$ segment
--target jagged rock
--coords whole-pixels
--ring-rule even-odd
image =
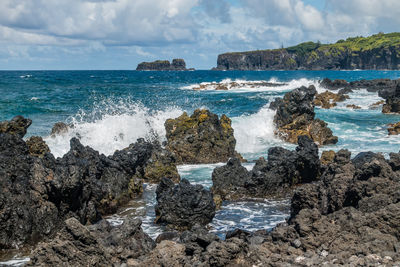
[[[12,120],[8,121],[4,121],[0,122],[0,133],[6,133],[19,136],[20,138],[24,137],[27,131],[27,128],[31,125],[32,121],[29,119],[27,119],[22,116],[15,116]]]
[[[307,88],[303,86],[303,87],[294,90],[285,94],[283,100],[276,100],[275,103],[271,103],[271,107],[276,107],[276,113],[274,117],[274,122],[277,128],[275,134],[276,134],[283,139],[291,143],[297,143],[298,136],[306,135],[313,139],[318,145],[334,144],[338,141],[337,137],[333,136],[332,132],[324,121],[318,119],[314,119],[315,115],[313,101],[316,91],[315,87],[311,86]]]
[[[63,122],[58,122],[54,124],[51,131],[51,136],[61,135],[62,134],[67,133],[70,127],[71,126],[69,126]]]
[[[50,149],[42,138],[43,137],[35,136],[31,136],[26,142],[27,145],[29,149],[29,153],[34,156],[41,157],[45,156],[43,155],[50,152]]]
[[[299,137],[299,145],[295,151],[290,151],[280,147],[274,147],[269,149],[268,154],[268,161],[261,157],[250,172],[241,166],[240,160],[231,158],[227,165],[215,168],[212,175],[213,185],[212,190],[215,195],[220,195],[222,199],[235,199],[249,197],[260,197],[264,198],[273,196],[280,197],[287,195],[288,191],[292,186],[313,181],[318,178],[320,169],[320,163],[318,155],[318,147],[306,136]]]
[[[222,115],[220,119],[214,114],[207,110],[196,109],[190,117],[185,112],[179,117],[175,119],[168,119],[165,123],[167,142],[166,148],[175,154],[178,163],[190,164],[209,163],[226,162],[230,158],[236,156],[240,156],[235,150],[236,141],[233,134],[233,129],[231,126],[231,121],[226,115]]]
[[[33,253],[29,265],[32,266],[89,266],[112,266],[111,256],[107,253],[105,249],[96,238],[86,227],[79,223],[75,218],[71,218],[65,221],[65,227],[57,235],[53,240],[48,243],[40,243]]]
[[[88,227],[83,226],[80,222],[73,217],[65,221],[65,226],[57,235],[53,240],[40,243],[36,249],[32,252],[31,260],[28,266],[54,266],[58,265],[65,266],[113,266],[113,264],[124,264],[130,259],[136,258],[150,252],[155,246],[154,241],[140,229],[141,221],[137,219],[127,219],[121,226],[111,227],[107,221],[102,221],[101,223]]]
[[[388,130],[388,134],[391,135],[398,135],[400,132],[400,122],[398,122],[396,123],[387,125],[389,126],[387,130]]]
[[[168,178],[177,183],[180,181],[180,176],[177,169],[176,164],[176,158],[174,154],[167,150],[161,147],[161,146],[157,141],[152,144],[152,152],[150,158],[144,163],[144,167],[137,170],[135,176],[147,182],[152,183],[159,183],[162,178]],[[145,142],[142,139],[141,142]]]
[[[332,80],[328,78],[324,78],[320,83],[321,86],[327,89],[332,90],[336,90],[346,88],[350,85],[349,84],[346,80],[340,79],[336,79],[332,81]]]
[[[323,92],[325,93],[316,94],[313,102],[315,106],[320,106],[325,109],[330,109],[331,107],[335,107],[337,102],[342,102],[349,98],[349,96],[344,94],[336,94],[332,92],[328,91]]]
[[[380,106],[384,104],[386,102],[383,100],[379,101],[378,101],[369,106],[370,109],[378,109],[379,107]]]
[[[192,185],[185,179],[181,180],[180,184],[176,185],[169,179],[163,178],[157,188],[156,193],[157,203],[155,207],[156,217],[156,223],[164,223],[173,228],[181,230],[190,229],[197,223],[201,225],[206,225],[212,220],[215,215],[215,206],[212,194],[209,190],[204,189],[201,185]]]
[[[323,151],[320,159],[321,163],[321,164],[328,165],[332,162],[333,162],[334,159],[336,154],[333,150],[328,150],[330,151]]]
[[[153,179],[160,179],[159,175],[174,178],[177,172],[156,171],[158,166],[176,168],[172,161],[168,152],[162,149],[159,144],[148,143],[141,140],[125,149],[107,157],[88,147],[83,146],[76,137],[70,140],[71,150],[61,158],[55,159],[53,155],[47,152],[47,148],[40,138],[34,137],[25,142],[21,137],[27,128],[19,129],[17,133],[14,126],[9,128],[12,134],[0,133],[0,184],[1,188],[0,201],[0,249],[7,249],[19,247],[25,244],[33,244],[55,233],[62,225],[65,219],[75,216],[82,224],[98,222],[103,215],[116,212],[119,206],[140,195],[143,189],[142,185],[144,177],[149,177]],[[20,118],[20,122],[31,122]],[[139,179],[138,173],[143,174]]]
[[[396,86],[388,89],[382,90],[379,91],[378,95],[381,97],[385,99],[385,103],[382,108],[382,113],[400,113],[400,83],[397,83]]]
[[[356,109],[361,109],[361,107],[353,104],[348,104],[350,105],[346,105],[347,108]]]

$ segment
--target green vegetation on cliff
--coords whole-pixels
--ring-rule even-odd
[[[400,69],[400,33],[395,32],[386,34],[380,33],[367,37],[351,37],[344,40],[340,40],[332,44],[322,44],[319,42],[306,42],[293,46],[285,48],[242,52],[226,53],[218,56],[218,69],[353,69],[357,68],[362,69]]]

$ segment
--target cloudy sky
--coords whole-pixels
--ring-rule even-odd
[[[139,62],[160,59],[184,58],[188,66],[200,69],[209,69],[216,65],[217,55],[224,52],[273,48],[292,45],[305,41],[331,42],[351,36],[367,36],[375,33],[400,31],[400,0],[394,0],[0,0],[0,69],[134,69]]]

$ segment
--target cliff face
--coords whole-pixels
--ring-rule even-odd
[[[311,42],[303,43],[293,47],[278,49],[231,53],[222,54],[218,56],[217,66],[217,70],[288,70],[303,69],[312,70],[335,69],[400,69],[400,33],[394,33],[390,34],[379,34],[365,38],[361,37],[349,38],[345,41],[341,40],[334,44],[325,45]]]
[[[187,70],[185,61],[182,59],[173,59],[172,63],[171,63],[167,60],[157,60],[153,62],[143,62],[139,64],[138,65],[136,69],[137,70],[152,70],[157,71],[178,70]]]

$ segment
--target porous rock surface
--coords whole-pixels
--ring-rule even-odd
[[[72,138],[70,142],[70,151],[61,158],[55,158],[47,149],[39,138],[29,139],[26,143],[22,138],[31,121],[20,116],[10,122],[3,122],[0,137],[0,249],[10,249],[35,243],[47,237],[51,237],[61,227],[66,219],[73,217],[77,218],[81,224],[94,223],[100,220],[102,216],[116,212],[119,207],[142,193],[142,185],[144,178],[149,172],[152,181],[157,179],[157,174],[168,177],[164,171],[157,172],[157,166],[167,166],[166,161],[158,165],[157,160],[164,157],[168,157],[168,152],[162,155],[162,150],[158,144],[154,144],[140,140],[136,143],[107,157],[87,146],[83,146],[78,139]],[[177,168],[170,160],[171,165],[169,169]],[[170,178],[177,177],[175,172]]]
[[[314,105],[313,100],[317,92],[314,86],[310,85],[308,88],[303,86],[285,94],[282,100],[280,97],[270,104],[270,108],[276,110],[276,113],[274,117],[274,122],[276,126],[275,134],[284,140],[291,143],[297,143],[299,136],[306,135],[319,145],[336,144],[338,140],[337,136],[333,136],[332,132],[325,122],[319,119],[315,119]]]
[[[156,193],[156,197],[157,203],[155,207],[156,219],[156,223],[162,223],[175,229],[183,230],[192,228],[196,224],[205,225],[209,223],[215,215],[215,206],[212,193],[208,190],[204,189],[202,185],[191,185],[188,180],[184,179],[176,186],[170,179],[163,178],[157,188]]]
[[[293,186],[317,180],[320,174],[320,162],[318,154],[318,147],[311,139],[306,136],[299,136],[299,144],[295,151],[291,151],[280,147],[273,147],[268,150],[268,159],[260,158],[250,172],[242,166],[239,159],[233,158],[228,161],[227,165],[215,168],[212,174],[213,185],[212,188],[214,195],[218,195],[224,200],[232,200],[244,198],[266,198],[275,197],[282,198],[287,196]]]
[[[185,111],[180,117],[173,119],[168,119],[165,124],[167,143],[166,148],[176,155],[177,163],[182,164],[195,164],[208,163],[227,162],[229,158],[236,156],[240,157],[235,150],[236,140],[234,136],[234,131],[231,125],[231,121],[226,115],[222,115],[221,118],[207,110],[202,109],[198,109],[189,117]]]

